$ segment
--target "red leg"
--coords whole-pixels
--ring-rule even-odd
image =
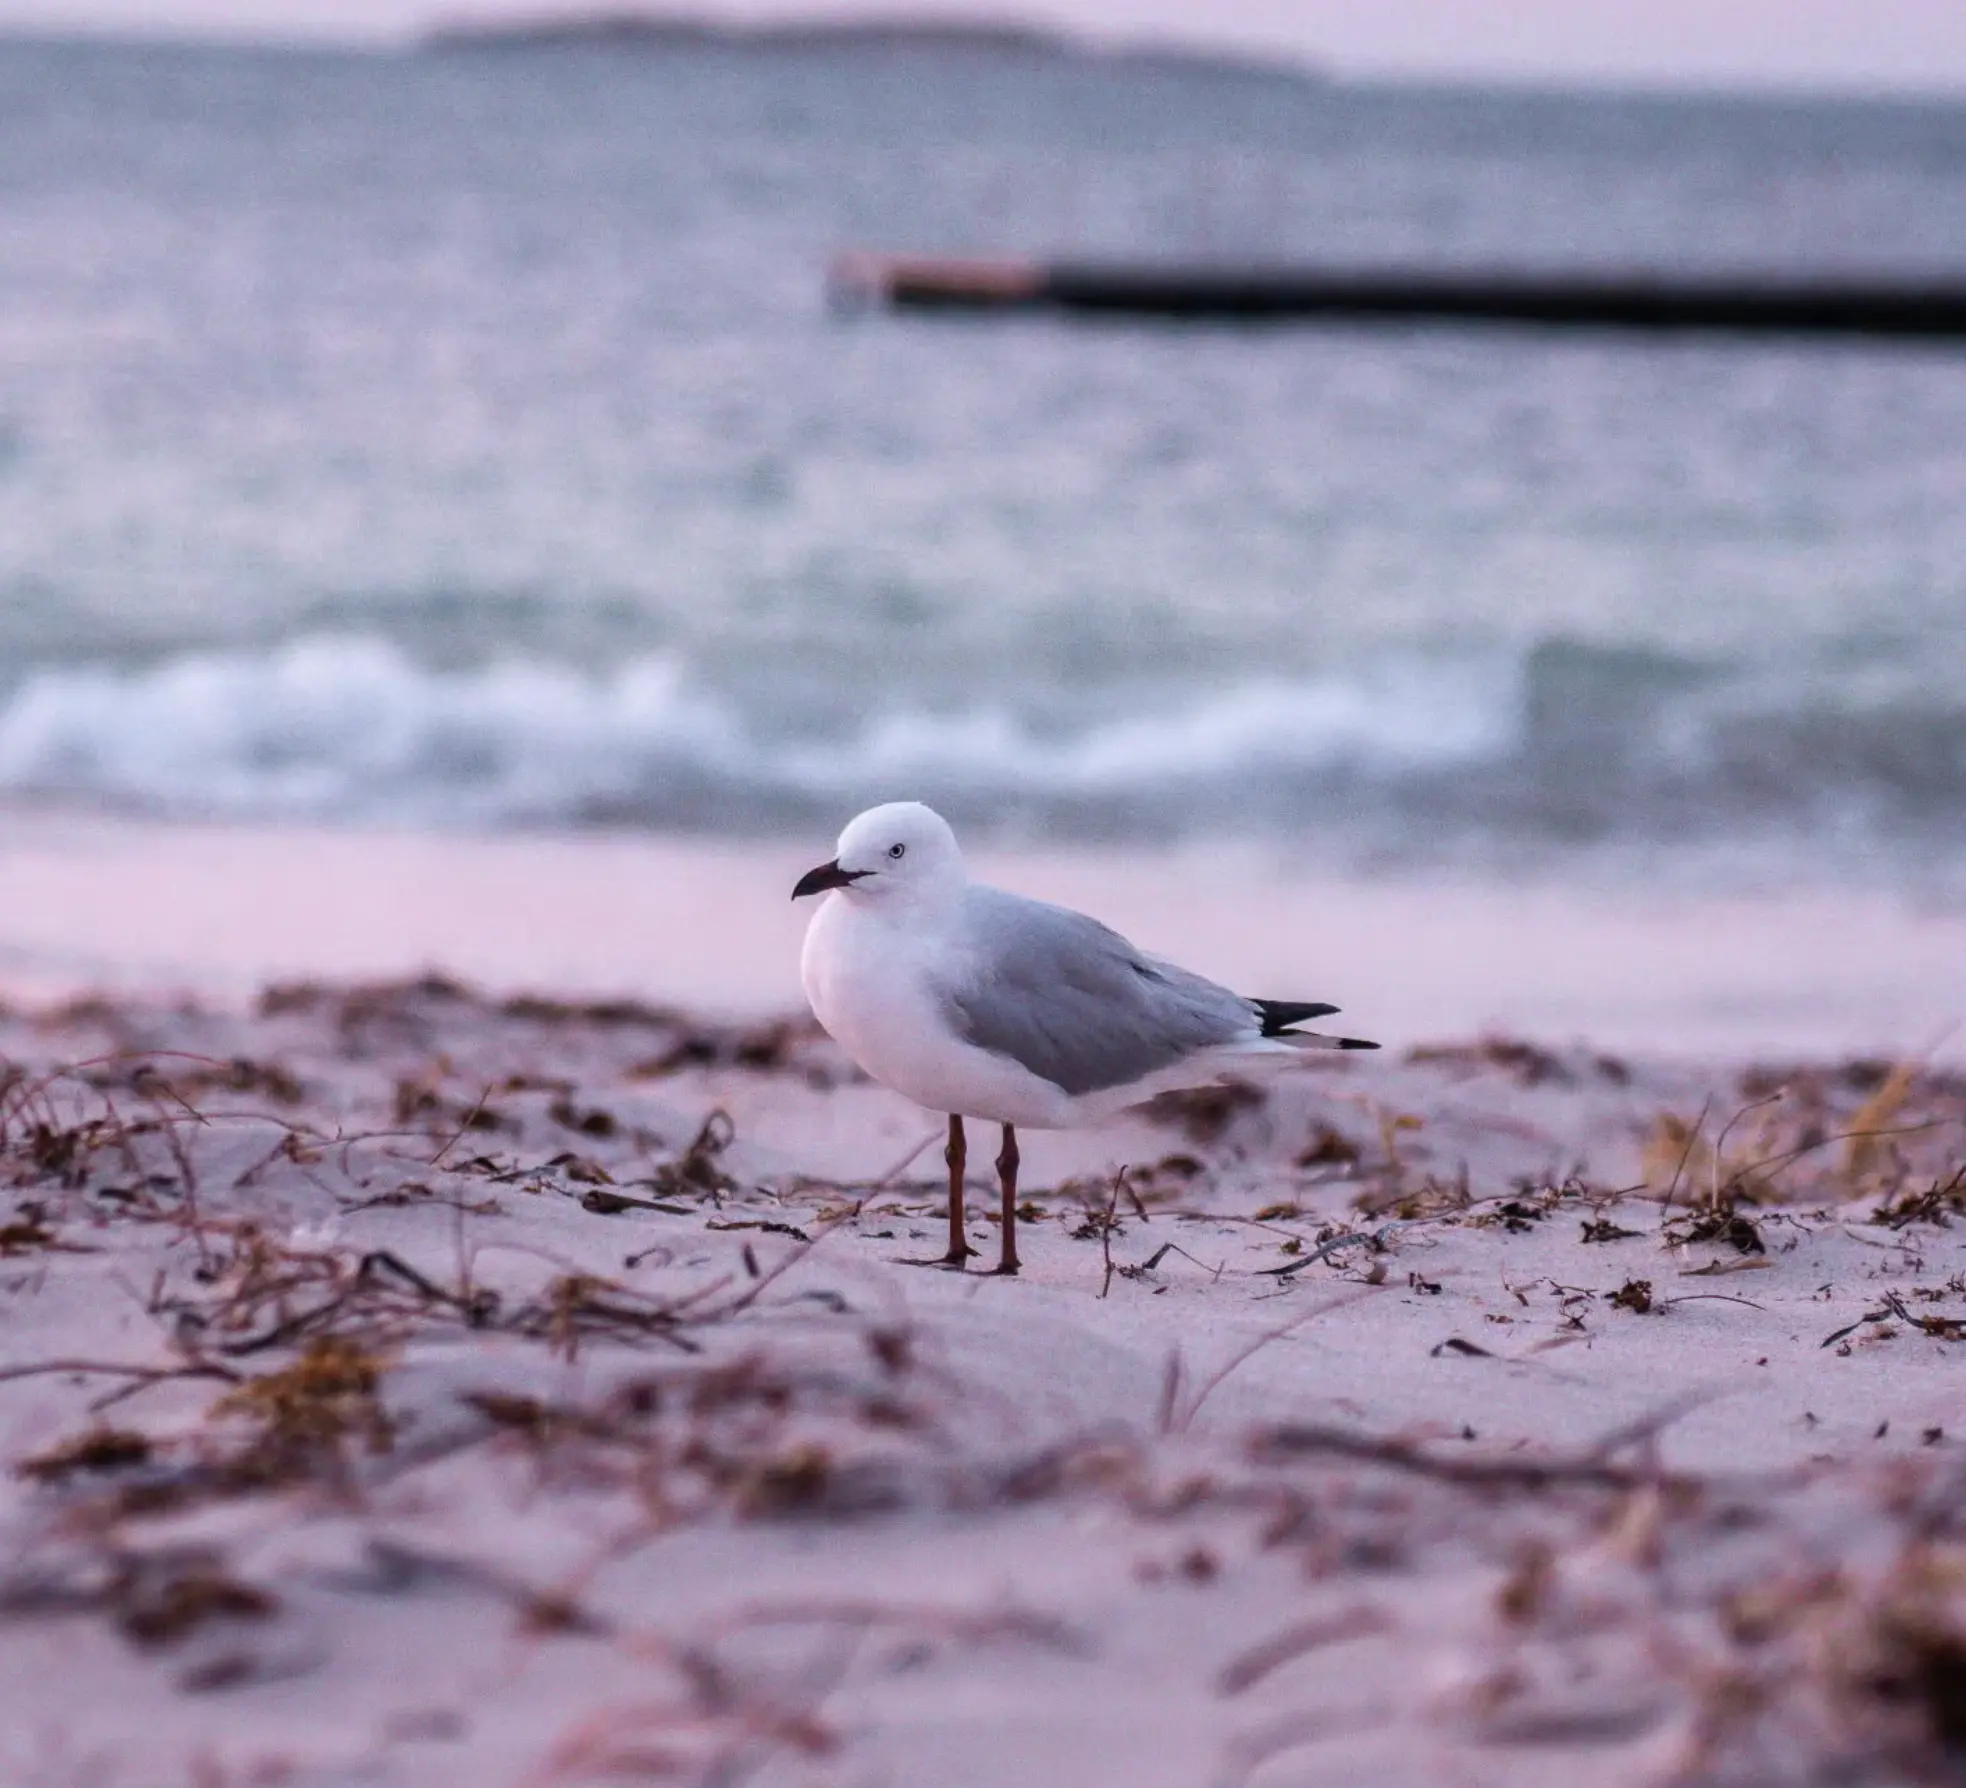
[[[974,1251],[967,1244],[964,1228],[964,1178],[966,1167],[966,1142],[962,1116],[950,1114],[945,1159],[948,1166],[948,1251],[942,1263],[960,1270],[966,1260]]]
[[[997,1273],[1015,1276],[1020,1266],[1016,1244],[1016,1200],[1018,1171],[1020,1160],[1014,1126],[1005,1123],[1002,1127],[1002,1147],[996,1163],[1001,1189],[1001,1256]]]

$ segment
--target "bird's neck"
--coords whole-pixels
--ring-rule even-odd
[[[884,890],[879,896],[856,896],[850,889],[841,895],[855,915],[863,921],[918,933],[934,932],[957,923],[963,903],[964,883],[940,883],[929,887]]]

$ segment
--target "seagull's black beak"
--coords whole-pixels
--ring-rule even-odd
[[[806,873],[795,886],[792,896],[794,900],[849,886],[869,871],[845,871],[835,859]]]

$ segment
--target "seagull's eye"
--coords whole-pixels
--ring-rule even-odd
[[[892,859],[898,860],[905,856],[906,850],[905,844],[897,842],[890,847],[887,854]]]

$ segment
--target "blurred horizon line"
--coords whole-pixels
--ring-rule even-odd
[[[1955,108],[1966,103],[1966,71],[1929,71],[1920,78],[1873,75],[1845,80],[1796,76],[1786,71],[1693,72],[1361,66],[1319,50],[1162,29],[1098,31],[1010,8],[943,14],[897,6],[857,13],[844,3],[823,11],[725,17],[687,8],[599,7],[577,11],[444,11],[398,25],[357,19],[205,20],[65,20],[0,15],[0,47],[208,51],[401,59],[427,56],[561,54],[582,49],[627,60],[722,49],[765,55],[885,53],[898,47],[997,60],[1082,61],[1120,67],[1165,65],[1207,73],[1296,81],[1310,88],[1760,104],[1839,104]]]

